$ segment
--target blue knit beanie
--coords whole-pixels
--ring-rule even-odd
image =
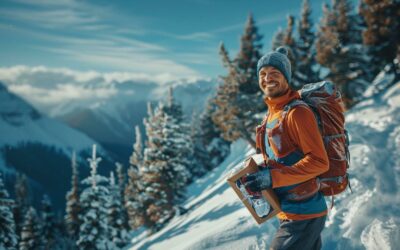
[[[257,75],[259,75],[259,73],[260,69],[266,66],[271,66],[279,70],[284,76],[288,82],[289,84],[291,80],[291,64],[288,58],[288,48],[282,46],[280,47],[279,47],[274,51],[266,53],[266,54],[259,59],[257,66]]]

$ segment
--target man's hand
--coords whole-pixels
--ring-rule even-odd
[[[245,177],[243,182],[244,186],[252,192],[259,192],[272,186],[272,182],[271,178],[270,171],[268,168],[264,168],[259,171],[248,175]]]

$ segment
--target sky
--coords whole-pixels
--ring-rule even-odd
[[[0,0],[0,68],[3,72],[20,65],[29,68],[41,67],[47,69],[61,68],[81,72],[116,73],[125,73],[150,78],[154,77],[170,79],[175,79],[196,77],[201,78],[205,77],[213,78],[226,73],[221,64],[218,53],[219,43],[224,42],[232,58],[237,53],[247,17],[252,13],[261,35],[263,35],[264,52],[270,47],[272,35],[280,28],[286,28],[286,15],[300,16],[302,1],[298,0],[199,0],[107,1],[103,0],[89,1],[61,0]],[[315,24],[319,21],[323,0],[310,0]]]

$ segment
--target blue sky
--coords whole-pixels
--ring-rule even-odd
[[[286,16],[290,14],[299,16],[302,3],[300,0],[229,0],[207,0],[107,1],[102,0],[92,1],[58,0],[2,0],[0,4],[0,67],[12,67],[16,65],[24,65],[28,67],[43,66],[49,68],[64,68],[81,71],[92,71],[105,73],[116,72],[128,72],[150,76],[165,74],[172,78],[191,77],[215,77],[225,73],[218,55],[219,42],[223,41],[228,49],[231,56],[235,55],[239,46],[239,42],[248,14],[252,13],[263,37],[264,51],[270,46],[270,39],[279,27],[286,27]],[[319,21],[323,0],[310,0],[315,23]]]

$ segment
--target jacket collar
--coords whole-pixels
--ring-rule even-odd
[[[300,97],[299,93],[298,92],[291,89],[289,89],[284,95],[274,98],[271,99],[267,97],[265,98],[264,99],[264,100],[268,107],[270,113],[275,113],[282,110],[286,104],[287,104],[293,100],[295,99],[299,99]]]

